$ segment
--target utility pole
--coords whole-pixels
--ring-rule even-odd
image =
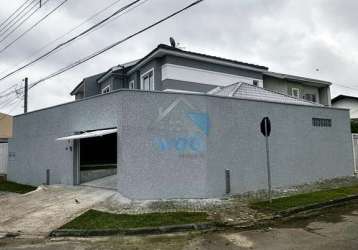
[[[28,105],[28,80],[27,76],[24,80],[24,113],[27,113]]]
[[[42,0],[39,0],[39,6],[41,9],[42,5]]]

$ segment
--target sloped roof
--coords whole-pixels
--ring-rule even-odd
[[[349,99],[358,100],[358,97],[356,96],[341,95],[337,95],[339,96],[334,97],[331,101],[332,104],[340,100],[347,99]]]
[[[149,61],[156,57],[161,57],[165,55],[174,55],[182,57],[190,58],[202,61],[209,61],[214,63],[219,64],[229,65],[234,67],[245,68],[261,72],[263,71],[267,71],[268,67],[255,64],[248,63],[230,59],[200,53],[184,50],[177,48],[164,44],[159,44],[157,47],[144,57],[137,62],[129,72],[133,71],[145,64]]]
[[[97,80],[99,82],[106,79],[113,73],[118,70],[122,69],[126,69],[135,65],[139,60],[139,59],[122,64],[120,64],[116,66],[112,67],[100,76]]]
[[[76,84],[76,87],[71,91],[70,95],[75,95],[78,91],[83,85],[86,82],[91,82],[96,80],[100,75],[104,74],[104,72],[97,74],[84,78],[77,86]]]
[[[269,76],[281,79],[284,79],[297,82],[304,83],[309,83],[309,85],[315,84],[320,87],[321,86],[329,86],[333,83],[327,81],[316,79],[304,77],[293,75],[278,73],[270,71],[265,71],[267,72],[263,72],[263,74]]]
[[[208,92],[207,94],[232,97],[262,101],[266,101],[282,103],[297,104],[301,105],[316,106],[323,106],[323,105],[300,99],[292,97],[291,96],[276,92],[259,87],[254,86],[246,83],[237,83],[222,87],[218,87]]]

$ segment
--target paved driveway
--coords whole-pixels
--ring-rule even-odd
[[[69,186],[52,186],[48,187],[40,187],[35,191],[22,195],[4,195],[0,196],[0,232],[9,232],[33,235],[45,235],[54,229],[59,227],[91,207],[106,199],[116,193],[115,191],[88,187],[77,186],[73,187]]]

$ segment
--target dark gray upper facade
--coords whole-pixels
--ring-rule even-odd
[[[219,86],[226,86],[238,82],[243,82],[265,88],[274,91],[330,106],[330,87],[331,83],[324,81],[295,76],[276,73],[268,71],[267,67],[191,52],[161,44],[146,56],[139,60],[116,66],[105,72],[85,78],[70,94],[75,95],[76,100],[112,91],[118,89],[135,89],[146,90],[205,93]]]

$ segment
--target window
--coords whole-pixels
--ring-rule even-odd
[[[305,94],[303,97],[304,99],[308,101],[315,102],[317,101],[316,96],[315,94]]]
[[[135,84],[134,80],[131,80],[129,83],[129,89],[135,89]]]
[[[312,118],[312,125],[316,127],[331,127],[332,125],[332,120],[330,119],[316,118]]]
[[[291,93],[292,96],[296,98],[299,98],[300,94],[300,90],[297,88],[292,88]]]
[[[258,86],[259,81],[257,80],[253,80],[253,84],[254,86]]]
[[[154,69],[151,69],[151,70],[145,73],[141,76],[141,89],[144,90],[154,90]]]
[[[101,92],[102,94],[109,93],[111,90],[110,85],[105,86],[104,88],[102,88]]]

